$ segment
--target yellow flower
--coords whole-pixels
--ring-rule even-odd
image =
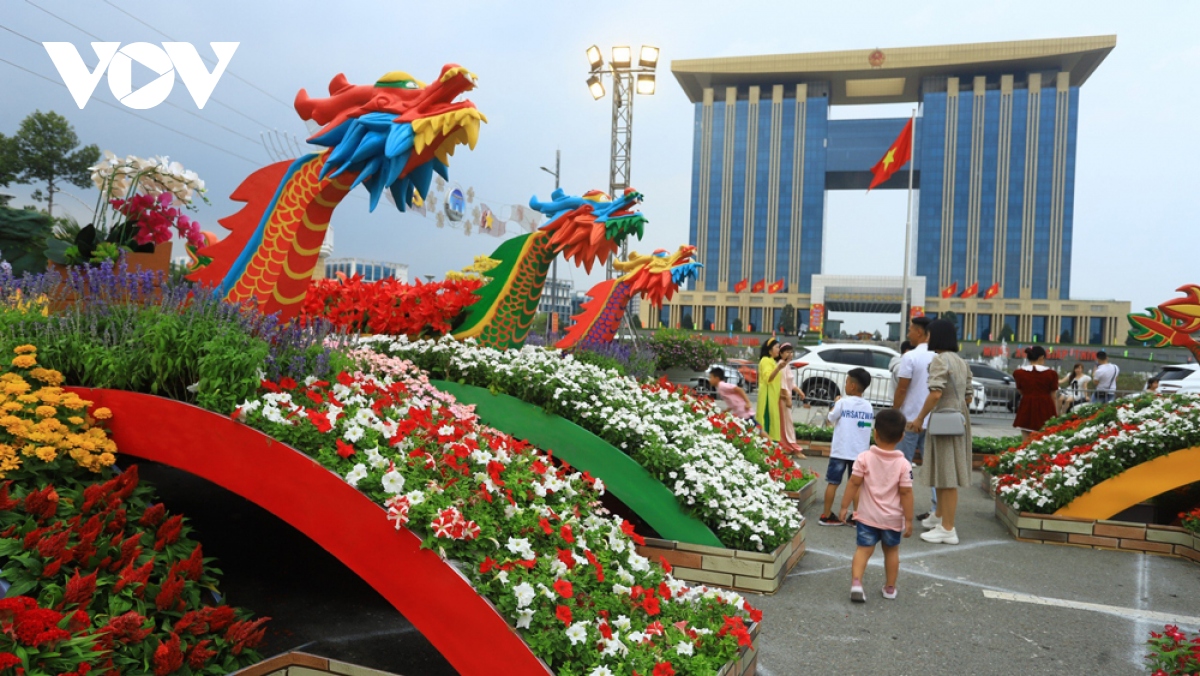
[[[43,418],[51,418],[57,414],[57,410],[55,407],[47,405],[37,406],[35,410],[36,415]]]
[[[32,394],[22,394],[17,397],[17,400],[21,402],[30,404],[37,403],[39,400],[37,396]]]
[[[81,399],[72,393],[66,396],[61,403],[61,405],[72,410],[80,410],[86,408],[91,402]]]
[[[36,454],[39,458],[45,462],[51,462],[55,460],[57,456],[57,452],[55,448],[50,446],[44,446],[37,449]]]
[[[0,405],[0,410],[7,412],[18,411],[24,409],[23,405],[19,402],[15,401],[10,401]]]
[[[59,404],[63,398],[61,388],[55,387],[43,387],[34,393],[43,403],[53,405]]]
[[[80,425],[84,423],[84,419],[78,416],[72,416],[68,418],[68,422],[73,425]]]
[[[25,344],[17,347],[13,350],[15,354],[20,355],[27,354],[36,353],[37,349],[36,346],[29,344]]]
[[[106,452],[99,455],[99,463],[103,466],[107,467],[113,465],[115,462],[115,456],[111,453]]]
[[[47,384],[55,386],[60,385],[64,380],[62,374],[56,370],[46,369],[41,367],[30,370],[30,376]]]
[[[36,356],[26,354],[15,357],[11,362],[13,366],[25,369],[33,367],[37,365]]]
[[[99,420],[104,420],[112,418],[112,413],[110,409],[106,407],[101,407],[96,409],[92,413],[93,417]]]

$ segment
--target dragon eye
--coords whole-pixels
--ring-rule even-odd
[[[409,89],[418,89],[419,85],[415,81],[407,80],[401,84],[402,88]]]

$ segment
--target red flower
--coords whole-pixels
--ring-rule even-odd
[[[158,503],[147,509],[138,521],[139,525],[148,526],[156,526],[166,517],[166,508],[164,503]]]
[[[563,539],[569,544],[573,544],[575,540],[571,526],[568,524],[564,524],[560,529],[560,534]]]
[[[553,584],[554,589],[562,598],[573,598],[573,588],[572,583],[566,580],[558,579]]]
[[[539,475],[544,475],[547,471],[547,466],[539,459],[535,459],[531,465],[531,470],[535,473]]]
[[[66,631],[56,626],[63,620],[63,615],[53,610],[33,607],[16,613],[13,620],[13,630],[16,638],[21,644],[31,647],[40,647],[47,644],[51,645],[70,636]]]
[[[632,524],[627,520],[623,520],[621,526],[621,530],[631,538],[636,544],[641,545],[645,544],[644,538],[636,533]]]
[[[8,652],[0,652],[0,671],[21,664],[21,659],[12,653]]]
[[[339,439],[336,442],[337,455],[343,459],[347,459],[355,454],[356,450],[354,446]]]
[[[184,580],[178,576],[173,569],[162,583],[159,593],[155,598],[155,605],[159,610],[166,611],[174,611],[176,607],[182,604],[181,595],[185,585]]]
[[[113,639],[124,643],[141,643],[154,629],[153,624],[146,626],[148,620],[135,611],[131,610],[123,614],[110,619],[108,624],[100,631],[111,635]]]
[[[24,508],[26,512],[40,521],[53,517],[57,512],[59,497],[53,486],[48,486],[42,489],[29,492],[24,499]]]
[[[183,665],[183,657],[179,635],[172,634],[166,643],[160,642],[153,655],[154,676],[166,676],[179,670]]]
[[[193,581],[198,581],[204,572],[202,549],[201,544],[197,543],[195,547],[187,559],[180,565],[180,572],[184,573],[187,579]]]
[[[546,517],[542,517],[539,522],[539,525],[545,534],[549,535],[553,533],[553,529],[551,525]]]
[[[89,607],[95,592],[97,572],[93,571],[89,576],[81,577],[77,569],[74,574],[68,581],[66,585],[63,602],[68,605],[77,605],[84,608]]]
[[[231,652],[235,655],[240,655],[243,650],[247,648],[253,649],[260,643],[265,633],[265,624],[270,618],[265,617],[250,621],[239,621],[230,626],[225,635],[225,640],[233,645]]]
[[[569,568],[567,569],[573,569],[577,564],[573,554],[570,550],[564,550],[560,549],[557,553],[557,559]]]
[[[313,425],[322,433],[327,433],[332,430],[332,425],[325,414],[310,410],[306,410],[306,416]]]
[[[646,613],[651,616],[658,615],[660,612],[660,603],[658,598],[654,597],[649,597],[644,601],[643,607]]]
[[[164,546],[176,543],[181,536],[182,524],[182,515],[177,515],[171,517],[162,523],[158,529],[156,535],[156,541],[154,547],[155,551],[161,551]]]
[[[219,631],[224,629],[232,624],[236,618],[235,612],[233,608],[226,605],[214,608],[206,607],[204,611],[211,631]]]
[[[664,557],[660,556],[659,559],[661,565],[664,571],[669,574],[673,572],[673,567]]]
[[[676,672],[674,670],[670,662],[660,662],[655,665],[653,672],[653,676],[674,676]]]
[[[570,625],[572,621],[572,613],[570,607],[563,605],[558,605],[556,609],[556,618],[563,622],[566,625]]]
[[[611,639],[613,634],[612,630],[607,621],[599,624],[598,629],[602,636],[606,639]]]
[[[194,645],[188,652],[186,659],[188,666],[194,670],[199,670],[203,668],[211,658],[217,655],[217,651],[208,649],[207,646],[212,642],[211,639],[205,639]]]
[[[744,601],[743,608],[749,615],[752,622],[757,623],[761,622],[763,617],[762,611],[751,606],[748,601]]]

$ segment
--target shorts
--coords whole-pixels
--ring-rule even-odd
[[[826,483],[833,485],[839,485],[842,481],[844,474],[851,470],[855,461],[838,458],[830,457],[826,473]]]
[[[857,545],[861,547],[873,547],[881,541],[885,547],[896,547],[900,545],[902,537],[902,532],[895,530],[889,530],[873,527],[858,521],[857,523]]]

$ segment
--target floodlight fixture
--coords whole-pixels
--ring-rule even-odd
[[[652,69],[655,69],[659,56],[659,48],[654,46],[647,45],[643,45],[640,50],[639,59],[639,66]]]
[[[652,74],[637,74],[636,91],[638,95],[653,95],[655,92],[655,75],[651,73]]]
[[[627,68],[631,66],[632,60],[632,49],[628,46],[614,46],[612,49],[612,57],[611,61],[613,66],[617,68]]]
[[[598,76],[594,75],[588,78],[587,83],[590,92],[595,100],[598,100],[605,95],[605,90],[601,80]]]
[[[586,54],[591,71],[597,71],[603,64],[601,53],[597,45],[593,45],[586,49]]]

